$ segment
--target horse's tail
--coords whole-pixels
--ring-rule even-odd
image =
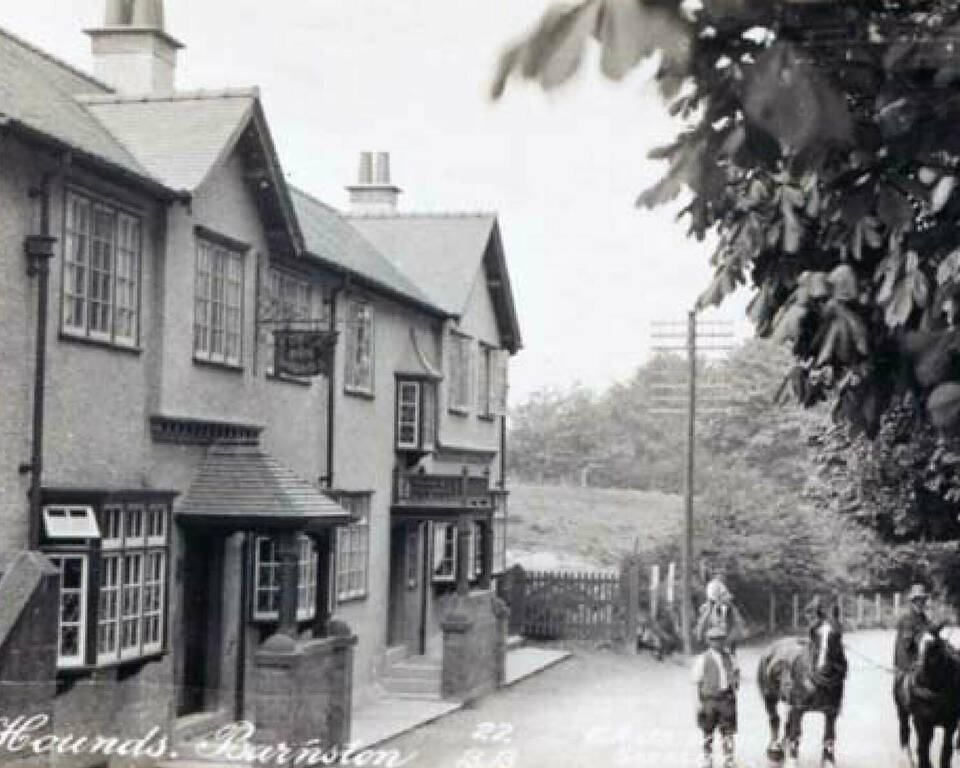
[[[778,684],[775,679],[775,665],[771,663],[774,656],[773,650],[769,650],[761,656],[758,664],[757,673],[757,685],[761,695],[765,702],[776,701],[778,688]]]

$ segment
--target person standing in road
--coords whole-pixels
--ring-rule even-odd
[[[714,732],[719,729],[722,741],[724,768],[735,768],[735,736],[737,728],[737,713],[736,692],[739,686],[739,672],[725,646],[729,638],[721,627],[712,627],[705,632],[708,647],[694,662],[693,677],[698,689],[697,723],[702,733],[702,768],[713,768],[713,746]]]

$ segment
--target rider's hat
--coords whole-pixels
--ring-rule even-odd
[[[911,586],[908,596],[908,599],[912,601],[918,599],[927,600],[929,596],[924,585],[921,583],[916,583]]]
[[[721,626],[714,626],[709,628],[706,634],[706,640],[721,640],[726,639],[727,633]]]

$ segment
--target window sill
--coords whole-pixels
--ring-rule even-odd
[[[230,363],[208,360],[194,356],[192,361],[195,365],[223,371],[228,373],[239,374],[243,375],[244,369],[243,364],[238,364]]]
[[[108,341],[84,336],[77,335],[61,330],[58,337],[60,341],[75,343],[127,354],[137,356],[141,355],[144,350],[140,347],[123,345]]]
[[[257,616],[253,615],[249,620],[251,624],[260,625],[279,625],[279,616]],[[312,624],[315,620],[314,616],[304,618],[298,617],[295,621],[299,629],[305,628],[304,626]]]
[[[168,655],[170,651],[162,650],[146,655],[127,659],[95,664],[89,664],[66,667],[58,667],[56,671],[57,677],[82,677],[98,671],[114,670],[136,666],[159,660]]]
[[[343,391],[345,395],[373,401],[376,397],[372,391],[345,387]]]
[[[311,387],[313,383],[311,379],[305,378],[295,377],[267,372],[265,378],[270,381],[292,384],[302,387]]]
[[[366,592],[363,594],[359,594],[346,597],[337,597],[336,601],[338,605],[354,603],[366,600],[368,596]]]
[[[467,417],[471,414],[468,408],[452,407],[448,407],[448,412],[453,415],[461,417]]]
[[[491,423],[496,421],[497,417],[495,414],[489,413],[483,414],[485,413],[478,413],[477,416],[478,420]]]

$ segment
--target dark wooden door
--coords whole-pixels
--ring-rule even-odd
[[[218,693],[220,658],[219,652],[221,633],[221,600],[223,539],[192,531],[187,534],[182,574],[184,663],[177,715],[182,716],[215,709],[218,704]]]

